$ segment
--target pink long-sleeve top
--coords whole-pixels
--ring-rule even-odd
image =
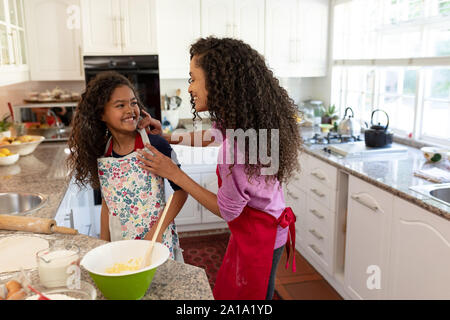
[[[278,219],[286,207],[283,191],[278,180],[267,183],[265,181],[265,176],[260,176],[253,178],[249,181],[248,177],[245,173],[245,164],[237,164],[237,149],[235,144],[235,164],[230,175],[229,170],[230,164],[226,164],[226,150],[224,153],[224,148],[228,149],[228,144],[226,139],[225,139],[219,152],[218,159],[223,161],[218,161],[218,168],[219,174],[222,180],[222,186],[218,189],[217,199],[220,212],[225,221],[229,222],[238,217],[242,212],[246,205],[271,215]],[[284,229],[278,226],[274,249],[284,246],[287,240],[288,226]]]

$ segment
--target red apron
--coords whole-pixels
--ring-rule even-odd
[[[290,207],[286,208],[278,219],[269,214],[259,210],[246,206],[241,214],[230,222],[228,224],[231,233],[227,249],[221,266],[218,272],[213,294],[216,300],[265,300],[272,266],[274,248],[278,225],[284,228],[289,226],[288,236],[286,245],[287,257],[286,268],[288,268],[290,251],[290,242],[292,239],[293,255],[293,272],[295,272],[295,216]],[[217,172],[219,188],[221,187],[222,181],[217,167]]]

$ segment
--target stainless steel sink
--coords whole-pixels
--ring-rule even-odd
[[[22,215],[31,213],[39,209],[44,205],[47,200],[47,197],[41,194],[37,193],[0,193],[0,214]]]
[[[433,199],[440,202],[450,206],[450,183],[447,183],[443,184],[425,185],[410,187],[410,189],[419,193],[423,195],[428,196]]]

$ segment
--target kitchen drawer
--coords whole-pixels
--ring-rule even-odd
[[[318,159],[313,157],[308,157],[308,177],[312,180],[332,189],[332,190],[336,190],[337,186],[337,168]]]
[[[335,211],[336,190],[331,188],[327,187],[321,183],[312,178],[309,178],[308,189],[308,199],[313,199],[319,202],[334,213]]]
[[[330,210],[325,207],[318,202],[311,198],[308,199],[306,224],[306,228],[308,232],[312,229],[319,233],[319,234],[328,238],[332,229],[333,222],[334,216],[330,211]]]
[[[332,274],[332,256],[331,243],[328,238],[324,237],[324,238],[320,240],[308,232],[306,236],[306,247],[307,251],[312,259],[313,259],[324,268],[327,273]]]

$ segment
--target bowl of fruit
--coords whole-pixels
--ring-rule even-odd
[[[6,166],[11,165],[17,162],[19,158],[19,154],[15,153],[12,153],[9,149],[5,148],[1,148],[0,151],[0,166]]]
[[[42,136],[24,135],[24,136],[4,138],[0,141],[0,148],[8,148],[12,153],[16,153],[22,156],[28,155],[34,152],[37,147],[45,138]]]

